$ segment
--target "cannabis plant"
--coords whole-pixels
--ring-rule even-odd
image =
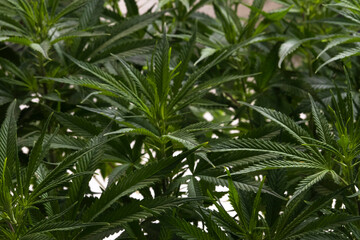
[[[1,127],[1,170],[2,174],[1,185],[1,236],[5,239],[76,239],[89,238],[96,239],[123,228],[127,224],[143,217],[161,213],[166,210],[187,202],[192,199],[178,199],[171,197],[162,197],[155,200],[133,201],[126,200],[128,205],[120,204],[119,199],[139,189],[152,185],[157,182],[165,169],[193,153],[198,146],[175,157],[168,158],[149,165],[128,175],[124,178],[117,176],[116,180],[105,190],[99,199],[94,199],[88,189],[88,182],[96,169],[103,154],[97,149],[107,141],[103,134],[91,140],[86,147],[69,155],[56,165],[48,158],[51,140],[55,137],[56,132],[48,138],[45,137],[46,130],[51,118],[47,120],[45,127],[33,147],[28,160],[25,165],[19,161],[18,157],[16,128],[17,103],[13,102],[8,109],[6,118]],[[119,211],[112,218],[108,218],[108,212]]]
[[[267,1],[217,0],[160,0],[144,14],[138,1],[96,0],[0,0],[0,178],[0,239],[103,239],[115,233],[121,239],[360,239],[359,145],[359,110],[358,17],[360,4],[358,0],[333,0],[319,1],[275,0],[279,9],[267,11]],[[238,17],[238,10],[249,9],[248,16]],[[212,15],[199,10],[205,6],[213,11]],[[100,182],[98,191],[93,188],[93,181]]]
[[[358,188],[359,180],[357,174],[358,170],[357,166],[359,150],[358,138],[357,133],[359,124],[356,120],[357,108],[354,104],[351,92],[349,89],[344,100],[341,95],[333,96],[333,103],[334,109],[330,108],[334,123],[333,125],[329,123],[310,95],[312,109],[311,113],[314,126],[313,131],[306,130],[300,126],[294,121],[287,116],[277,111],[243,103],[255,111],[261,114],[280,126],[283,131],[287,133],[290,138],[288,143],[258,139],[244,139],[232,140],[226,143],[221,143],[214,146],[214,152],[243,151],[258,152],[252,159],[248,159],[243,163],[251,165],[240,170],[236,170],[233,174],[239,174],[252,173],[272,169],[301,169],[301,172],[295,171],[299,173],[303,176],[291,194],[291,201],[292,201],[310,189],[317,191],[316,186],[321,185],[321,192],[330,192],[340,187],[352,186],[346,191],[350,199],[346,198],[338,201],[345,204],[346,211],[355,215],[359,214],[357,203]],[[326,185],[321,183],[325,181]]]
[[[330,202],[346,189],[341,189],[316,200],[309,202],[305,200],[307,196],[303,195],[284,207],[282,199],[261,195],[261,188],[266,178],[263,178],[258,193],[252,193],[238,190],[229,177],[229,201],[232,208],[224,207],[218,199],[211,197],[216,210],[210,210],[207,208],[200,208],[196,211],[200,217],[202,229],[196,226],[188,223],[179,218],[168,218],[169,228],[172,233],[182,237],[184,239],[283,239],[348,239],[353,237],[344,230],[344,224],[349,224],[359,220],[359,217],[354,216],[331,209]],[[269,173],[269,184],[276,187],[277,190],[286,189],[286,176],[285,171],[273,171]]]
[[[331,23],[334,24],[348,27],[344,33],[334,35],[330,38],[328,43],[324,49],[319,53],[318,58],[327,53],[334,47],[344,45],[345,49],[340,49],[341,53],[336,53],[335,56],[326,58],[325,61],[317,70],[318,71],[323,67],[335,61],[344,59],[358,54],[359,50],[358,47],[359,39],[357,26],[360,20],[360,1],[356,0],[352,0],[348,1],[343,1],[324,5],[334,12],[343,17],[339,18],[335,18]]]
[[[39,120],[39,116],[45,117],[49,112],[42,104],[60,112],[62,108],[66,111],[74,111],[75,105],[81,102],[84,91],[77,91],[72,86],[56,83],[48,78],[53,77],[61,77],[77,71],[67,61],[65,55],[71,55],[83,60],[100,62],[110,57],[110,52],[122,56],[130,56],[148,51],[150,46],[154,46],[154,41],[145,35],[145,30],[149,24],[163,14],[162,12],[142,15],[136,15],[126,18],[107,8],[105,1],[89,1],[85,0],[69,1],[25,1],[21,0],[15,1],[0,1],[1,17],[1,36],[2,48],[0,56],[1,72],[1,105],[8,103],[16,98],[21,105],[24,113],[20,115],[19,123],[25,127],[18,133],[22,136],[38,129],[33,129],[34,121]]]
[[[4,239],[37,239],[41,238],[52,239],[56,236],[58,231],[68,231],[78,229],[83,229],[90,226],[102,225],[105,223],[84,223],[72,219],[68,221],[60,221],[65,214],[70,211],[72,207],[61,211],[55,203],[62,201],[66,198],[66,195],[59,194],[55,189],[64,187],[72,180],[85,173],[69,174],[65,171],[82,156],[100,145],[85,148],[68,156],[60,164],[51,167],[51,162],[44,161],[48,153],[50,139],[46,141],[44,139],[45,132],[51,118],[48,119],[42,132],[39,138],[34,145],[28,160],[25,166],[19,161],[17,145],[17,130],[16,121],[18,112],[16,100],[10,104],[7,112],[6,117],[1,127],[1,151],[0,164],[2,176],[1,181],[1,231],[0,236]]]

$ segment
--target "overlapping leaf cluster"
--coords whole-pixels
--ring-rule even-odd
[[[358,56],[360,5],[359,0],[272,0],[241,1],[237,0],[159,0],[146,12],[136,0],[125,0],[122,6],[118,0],[0,0],[0,239],[103,239],[113,234],[116,239],[360,239],[360,172],[359,69]],[[274,10],[268,9],[270,3],[276,4]]]

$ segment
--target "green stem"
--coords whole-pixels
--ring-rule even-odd
[[[46,73],[44,65],[44,59],[42,55],[41,54],[37,55],[39,56],[38,58],[40,73],[41,76],[46,76]],[[45,95],[49,92],[48,91],[46,83],[43,83],[42,85],[43,87],[44,93]]]
[[[347,161],[347,162],[346,166],[347,164],[348,174],[348,182],[352,183],[354,182],[353,179],[353,173],[352,169],[353,170],[352,168],[351,161]]]

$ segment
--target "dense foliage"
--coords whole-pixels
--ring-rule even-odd
[[[360,95],[359,66],[360,40],[360,0],[271,0],[280,6],[275,10],[269,11],[263,7],[271,1],[255,0],[250,4],[241,0],[161,0],[144,14],[135,0],[125,0],[123,9],[116,0],[0,0],[0,189],[0,240],[102,239],[116,233],[116,239],[272,239],[360,239]],[[100,193],[91,191],[90,182],[102,178],[107,180]],[[208,6],[213,15],[199,10]],[[243,10],[248,11],[247,17],[238,17]]]

